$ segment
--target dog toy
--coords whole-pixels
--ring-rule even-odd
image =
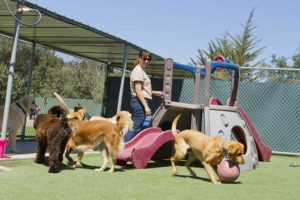
[[[240,173],[240,169],[239,167],[234,161],[226,159],[223,159],[219,165],[217,167],[217,174],[220,180],[220,181],[225,182],[234,182],[239,177]]]

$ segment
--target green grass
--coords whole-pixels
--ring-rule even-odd
[[[93,170],[101,164],[99,154],[88,154],[84,158],[85,167],[78,169],[73,169],[67,168],[56,174],[51,174],[47,172],[48,168],[44,165],[40,165],[36,164],[31,160],[5,161],[0,163],[1,166],[9,167],[13,171],[0,171],[0,200],[18,200],[53,199],[57,200],[62,199],[83,199],[87,200],[98,199],[148,199],[155,200],[160,199],[164,200],[169,199],[175,200],[179,199],[186,200],[190,199],[219,200],[233,199],[238,200],[264,200],[268,199],[293,200],[298,199],[300,194],[299,190],[300,182],[300,167],[289,167],[289,163],[293,162],[300,164],[300,157],[278,156],[271,156],[271,162],[260,162],[259,166],[256,170],[248,171],[242,171],[236,183],[230,184],[213,185],[209,181],[203,168],[193,167],[199,177],[195,178],[191,178],[184,166],[179,164],[178,169],[178,176],[175,177],[171,176],[171,169],[169,161],[163,161],[159,163],[151,162],[146,169],[134,169],[130,167],[124,168],[118,166],[114,174],[107,173],[98,173]]]

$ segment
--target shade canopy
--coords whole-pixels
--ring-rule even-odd
[[[128,57],[127,62],[127,69],[131,70],[134,62],[137,57],[138,53],[142,48],[132,43],[92,27],[43,8],[27,1],[23,1],[23,5],[27,7],[39,10],[42,15],[42,19],[40,23],[34,27],[20,26],[19,38],[25,41],[33,42],[37,45],[44,46],[65,53],[74,55],[108,64],[112,67],[117,68],[122,68],[124,64],[125,46],[127,46]],[[15,20],[9,12],[5,4],[1,0],[0,7],[0,33],[6,35],[13,37],[15,26]],[[164,58],[152,52],[152,58],[151,67],[147,70],[147,74],[158,77],[163,77],[164,62]],[[24,12],[21,16],[22,21],[26,23],[31,23],[37,20],[38,16],[35,12]],[[14,15],[17,8],[17,3],[21,1],[13,0],[7,2]]]

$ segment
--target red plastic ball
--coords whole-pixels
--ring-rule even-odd
[[[231,160],[227,160],[225,159],[221,161],[221,162],[217,167],[217,173],[220,180],[220,181],[225,182],[234,182],[239,177],[240,173],[240,169],[238,165],[233,161]]]

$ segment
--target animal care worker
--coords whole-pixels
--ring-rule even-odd
[[[152,91],[151,81],[147,74],[146,74],[145,70],[149,65],[151,61],[152,57],[151,58],[151,53],[145,50],[141,50],[136,61],[135,62],[133,71],[131,72],[130,81],[131,101],[130,103],[131,105],[134,124],[133,130],[128,132],[124,137],[124,141],[127,142],[133,138],[141,131],[143,127],[143,123],[146,117],[147,116],[152,114],[151,110],[148,103],[152,100],[152,95],[154,95],[163,98],[165,94],[161,91]]]

